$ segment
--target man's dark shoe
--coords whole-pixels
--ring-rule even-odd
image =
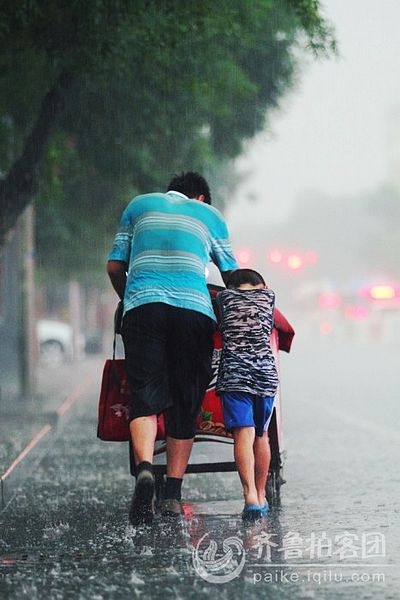
[[[164,499],[161,505],[161,512],[162,516],[167,517],[177,518],[182,517],[184,513],[182,505],[182,502],[175,499]]]
[[[150,470],[142,470],[137,477],[134,493],[132,497],[129,515],[130,522],[133,526],[148,525],[153,522],[154,512],[154,507],[155,485],[154,476]]]

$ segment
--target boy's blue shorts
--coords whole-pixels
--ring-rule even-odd
[[[230,392],[222,392],[221,397],[223,406],[224,420],[225,428],[229,431],[239,427],[255,427],[256,436],[261,437],[267,429],[271,417],[274,404],[274,397],[266,396],[264,397],[246,392],[236,391]]]

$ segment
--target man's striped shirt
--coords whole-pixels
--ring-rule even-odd
[[[206,284],[205,267],[211,260],[223,272],[237,268],[237,264],[232,252],[226,223],[218,210],[197,200],[191,200],[182,194],[170,191],[165,194],[159,193],[140,195],[133,199],[122,214],[119,229],[115,237],[113,247],[107,259],[121,261],[127,264],[127,280],[124,299],[124,312],[146,303],[159,302],[200,312],[216,320]]]

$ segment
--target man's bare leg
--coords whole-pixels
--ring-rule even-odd
[[[258,505],[258,497],[255,482],[255,465],[253,448],[255,433],[254,427],[240,427],[233,430],[234,446],[234,456],[239,475],[243,488],[243,493],[246,505]]]
[[[190,456],[194,440],[194,438],[188,439],[178,439],[167,436],[167,477],[183,479]]]
[[[153,462],[154,444],[157,431],[157,419],[156,415],[140,417],[133,419],[130,423],[130,430],[136,466],[137,465],[144,461],[151,463]]]
[[[268,432],[265,432],[262,437],[255,437],[253,448],[254,449],[255,465],[255,484],[257,492],[258,501],[257,503],[262,506],[265,504],[266,486],[271,456],[269,443]]]
[[[154,511],[154,498],[155,482],[152,467],[154,449],[154,445],[157,429],[157,418],[154,414],[153,416],[138,417],[130,422],[130,430],[136,466],[136,484],[130,507],[129,516],[130,522],[135,526],[143,524],[149,524],[153,521]]]
[[[188,439],[179,439],[167,436],[167,475],[165,491],[165,497],[161,511],[164,516],[176,518],[183,514],[183,510],[181,502],[181,491],[183,479],[190,456],[194,440],[194,438]]]

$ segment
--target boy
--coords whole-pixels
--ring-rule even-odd
[[[265,490],[269,467],[270,453],[267,430],[273,407],[274,399],[278,385],[278,376],[274,358],[270,344],[270,337],[272,330],[275,299],[275,293],[267,287],[264,280],[260,274],[250,269],[239,269],[232,272],[226,283],[227,289],[222,291],[217,298],[221,316],[221,329],[223,344],[216,388],[222,399],[225,427],[232,432],[234,443],[234,457],[243,488],[245,504],[242,514],[243,520],[256,520],[267,514],[268,506],[265,496]]]

